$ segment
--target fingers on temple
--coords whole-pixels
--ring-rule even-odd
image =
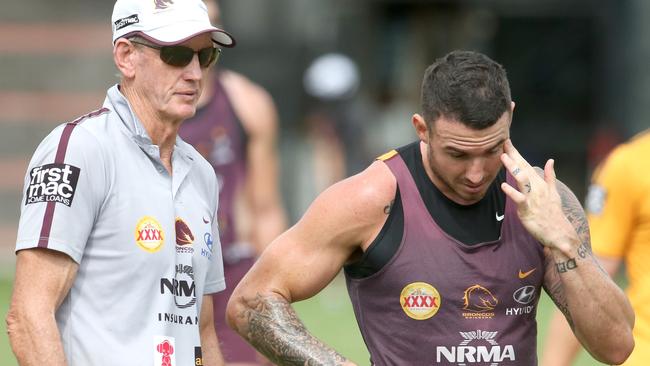
[[[511,157],[507,154],[501,154],[501,160],[506,169],[507,169],[519,184],[520,186],[524,181],[522,171],[522,167]]]
[[[521,169],[526,169],[532,167],[530,165],[517,150],[512,143],[508,138],[504,144],[504,151],[514,162],[518,164]]]

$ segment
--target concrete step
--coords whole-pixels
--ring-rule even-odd
[[[111,85],[106,85],[106,89],[97,90],[90,92],[70,92],[48,91],[41,92],[33,91],[0,91],[0,108],[3,112],[0,116],[0,126],[22,124],[26,128],[30,128],[35,124],[45,124],[54,126],[61,123],[75,120],[78,117],[101,107],[105,98],[106,90]]]

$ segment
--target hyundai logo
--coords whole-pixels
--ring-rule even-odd
[[[213,241],[212,234],[206,232],[204,235],[204,241],[209,250],[212,251],[213,243]]]
[[[517,302],[524,305],[531,303],[535,298],[535,286],[530,285],[519,288],[513,294],[513,299]]]

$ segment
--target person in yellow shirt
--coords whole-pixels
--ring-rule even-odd
[[[585,204],[591,231],[592,250],[612,277],[618,270],[621,263],[625,263],[629,284],[626,291],[636,314],[636,322],[633,332],[636,346],[624,366],[650,366],[650,285],[650,273],[647,269],[650,261],[650,131],[646,130],[615,149],[594,173]],[[557,311],[553,316],[545,343],[541,366],[569,366],[581,349],[562,314]]]

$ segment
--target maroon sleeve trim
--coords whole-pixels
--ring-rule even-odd
[[[98,116],[109,111],[107,108],[103,108],[85,115],[73,121],[66,124],[60,138],[55,157],[55,163],[64,163],[66,153],[68,145],[73,129],[86,119]],[[49,239],[56,202],[48,202],[46,207],[39,239],[38,248],[48,248]]]

